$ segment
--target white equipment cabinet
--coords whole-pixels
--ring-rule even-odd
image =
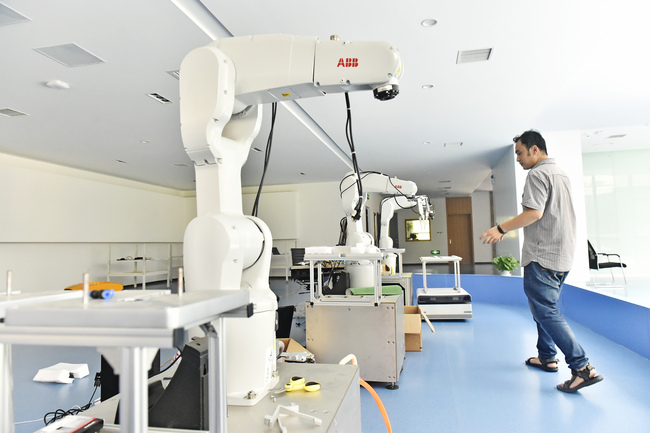
[[[422,288],[417,289],[417,301],[418,305],[424,314],[431,320],[439,319],[465,319],[472,318],[472,312],[471,295],[461,288],[460,277],[460,262],[462,258],[458,256],[428,256],[420,258],[422,264],[423,284]],[[427,263],[443,263],[452,261],[454,269],[454,286],[449,288],[428,288],[426,268]]]
[[[391,383],[395,387],[402,369],[405,356],[404,321],[404,311],[402,297],[398,295],[384,296],[379,306],[361,305],[353,306],[308,304],[306,308],[306,339],[307,349],[313,353],[317,362],[330,364],[337,363],[347,355],[355,354],[359,366],[361,378],[367,381]]]
[[[360,370],[360,377],[367,381],[390,383],[389,388],[396,388],[405,357],[404,312],[402,296],[396,295],[383,296],[380,289],[381,285],[380,262],[383,254],[306,254],[304,259],[310,262],[311,298],[306,307],[306,339],[307,349],[314,354],[317,362],[335,364],[351,353],[356,356]],[[373,296],[322,295],[322,282],[321,261],[345,261],[370,260],[376,268],[375,290]],[[318,285],[314,284],[314,263],[318,266]]]

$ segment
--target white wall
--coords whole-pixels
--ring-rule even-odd
[[[514,145],[510,145],[493,169],[493,201],[494,217],[495,223],[502,223],[516,216],[520,211],[520,201],[521,195],[518,191],[517,186],[516,168],[523,172],[516,164],[516,160],[514,152]],[[517,259],[521,259],[521,249],[519,239],[520,235],[520,231],[512,231],[507,233],[502,241],[495,244],[496,256],[507,256],[511,255]],[[512,274],[521,275],[521,269],[519,268]]]
[[[435,210],[435,217],[431,222],[431,230],[432,240],[428,242],[424,241],[413,241],[407,242],[405,238],[405,220],[418,218],[411,210],[399,210],[396,214],[398,221],[400,247],[406,249],[403,258],[405,264],[420,264],[420,256],[430,256],[432,250],[439,250],[441,255],[448,255],[448,244],[446,210],[446,198],[432,198],[430,200]],[[485,230],[491,227],[491,218],[490,193],[486,191],[477,191],[471,195],[474,238],[474,263],[481,263],[489,262],[493,259],[492,247],[481,243],[478,238]]]
[[[628,151],[603,152],[583,154],[584,182],[584,191],[586,203],[587,225],[587,232],[590,240],[598,252],[619,253],[628,267],[625,272],[628,276],[637,277],[647,274],[645,266],[650,262],[650,231],[648,227],[648,216],[650,212],[650,167],[647,162],[650,157],[650,149]]]
[[[431,231],[431,241],[406,241],[405,234],[405,221],[408,219],[418,219],[418,214],[409,209],[403,209],[396,212],[394,216],[398,218],[399,243],[400,247],[406,250],[402,257],[405,264],[420,264],[420,256],[430,256],[433,249],[440,250],[441,255],[448,255],[446,208],[445,198],[431,198],[430,201],[433,206],[435,211],[435,215],[434,219],[430,221]]]
[[[297,247],[318,246],[333,246],[337,244],[339,237],[339,221],[345,216],[339,195],[339,182],[300,184],[290,185],[270,185],[263,188],[263,194],[278,192],[295,192],[297,196],[298,209],[297,222]],[[257,187],[245,187],[242,191],[246,194],[256,193]],[[262,214],[263,209],[259,208]]]
[[[492,226],[492,216],[490,191],[476,191],[471,195],[474,242],[474,259],[475,263],[488,263],[492,261],[493,257],[493,249],[492,245],[483,244],[479,239],[480,235]]]
[[[180,192],[12,156],[0,154],[0,201],[2,208],[0,215],[0,274],[4,277],[7,270],[12,270],[15,291],[30,292],[46,290],[57,291],[81,281],[82,274],[89,271],[91,281],[104,281],[106,277],[109,243],[136,242],[165,243],[182,242],[185,227],[195,212],[195,199]]]
[[[260,197],[258,205],[257,216],[265,222],[269,228],[274,239],[284,239],[289,240],[298,238],[297,223],[298,207],[297,209],[298,198],[297,193],[290,191],[285,192],[264,192]],[[256,193],[243,193],[242,200],[243,211],[245,215],[251,215],[257,195]]]

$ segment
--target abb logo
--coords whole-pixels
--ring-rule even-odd
[[[393,186],[397,189],[402,189],[402,185],[401,185],[398,184]]]
[[[358,67],[358,58],[340,58],[338,62],[337,67]]]

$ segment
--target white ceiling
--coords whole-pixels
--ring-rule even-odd
[[[203,0],[204,7],[196,0],[124,0],[102,1],[74,0],[0,0],[4,5],[29,18],[25,21],[0,26],[0,109],[9,108],[29,114],[21,117],[0,117],[0,152],[41,160],[182,190],[194,190],[194,174],[180,138],[178,80],[166,72],[178,70],[185,53],[212,40],[202,28],[216,36],[279,33],[326,38],[335,33],[345,40],[388,41],[400,50],[405,69],[397,98],[383,102],[374,100],[370,92],[351,93],[354,136],[360,167],[417,182],[420,191],[433,196],[470,194],[489,176],[491,167],[510,147],[512,137],[530,128],[543,131],[582,130],[584,151],[650,147],[650,63],[647,52],[650,30],[646,22],[650,6],[638,0],[515,0],[395,1]],[[267,184],[339,181],[349,168],[284,108],[279,107]],[[344,96],[340,94],[298,101],[303,108],[346,153]],[[106,62],[68,68],[33,49],[73,42]],[[252,152],[242,174],[245,187],[259,183],[264,152]],[[456,64],[458,50],[494,48],[490,61]],[[266,107],[264,127],[252,147],[265,149],[271,109]],[[52,79],[69,83],[69,89],[55,89],[44,84]],[[154,91],[172,101],[163,105],[145,95]],[[433,27],[423,27],[421,21],[432,18],[439,22]],[[463,142],[461,147],[444,147],[451,142]],[[179,6],[193,11],[190,18]]]

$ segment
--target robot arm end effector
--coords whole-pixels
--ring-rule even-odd
[[[418,210],[421,220],[433,219],[435,215],[435,211],[433,207],[430,202],[428,197],[424,195],[416,197],[418,204]]]
[[[387,83],[378,86],[373,89],[373,94],[375,98],[381,101],[390,100],[396,97],[399,93],[399,87],[397,78],[391,77]]]

